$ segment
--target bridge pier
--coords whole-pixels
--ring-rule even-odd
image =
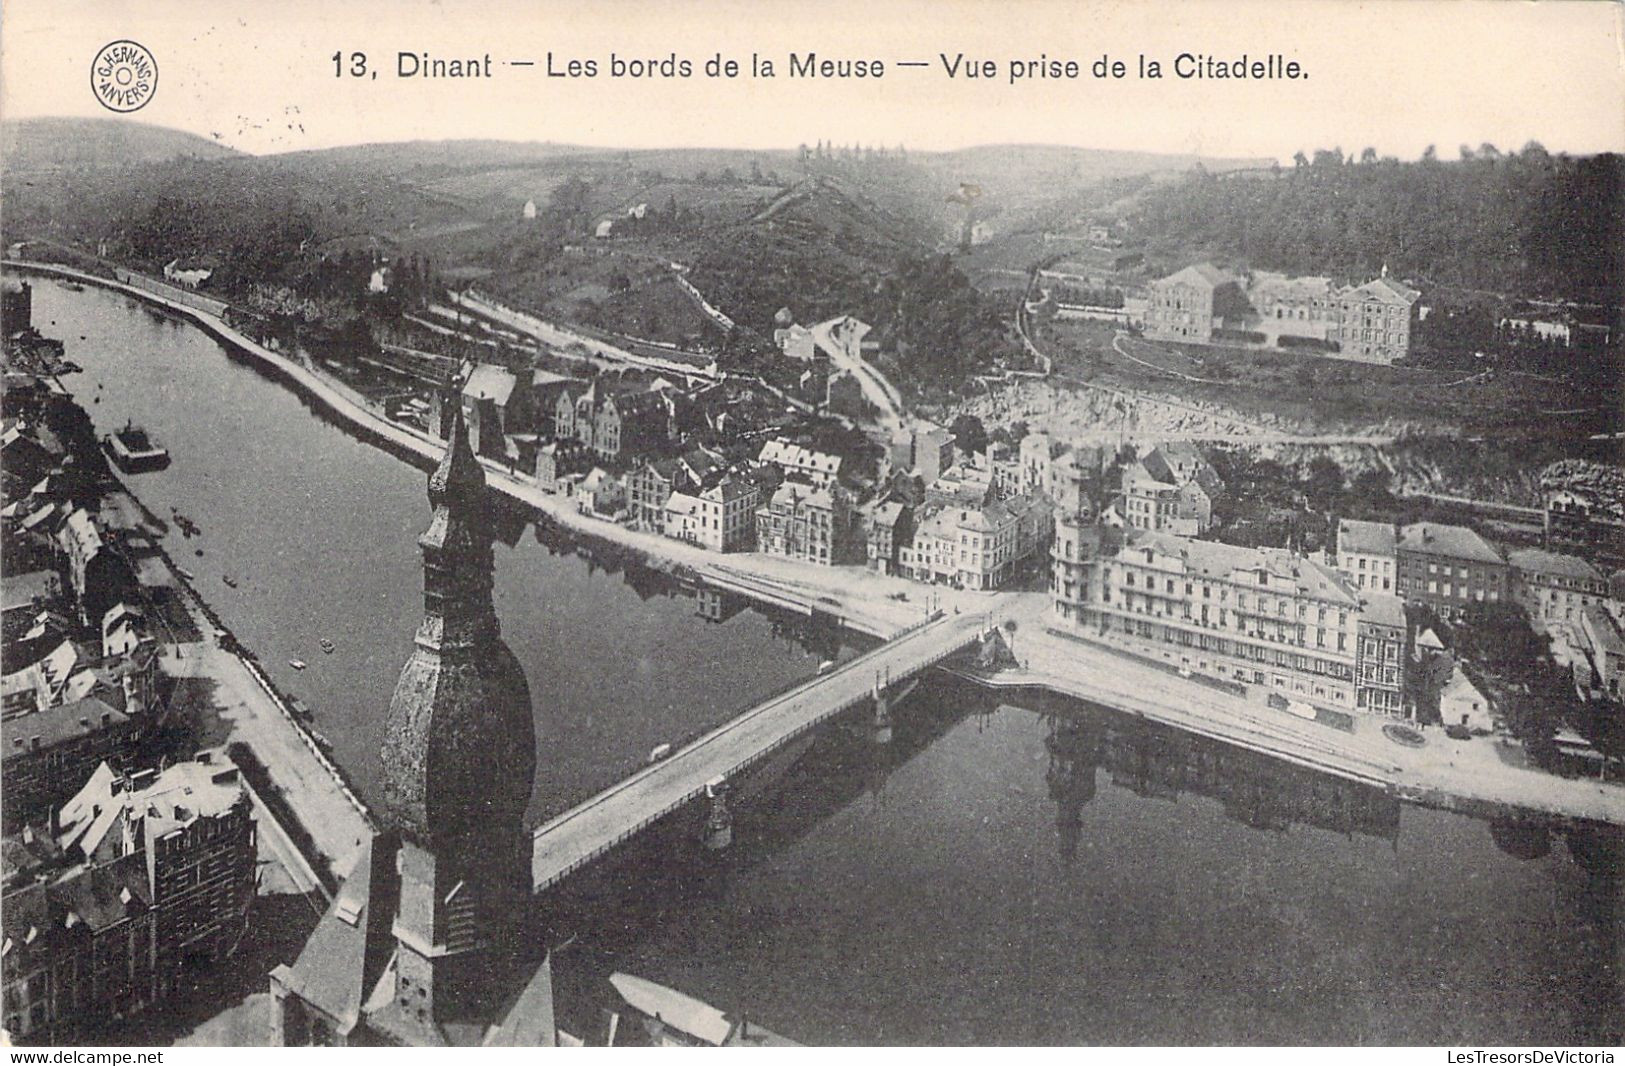
[[[877,684],[873,692],[874,710],[871,736],[874,744],[888,744],[892,741],[893,725],[890,710],[890,699],[886,692]]]
[[[731,810],[727,804],[728,783],[720,777],[707,783],[706,792],[710,807],[701,835],[702,842],[707,850],[716,851],[724,850],[731,845],[733,820]]]

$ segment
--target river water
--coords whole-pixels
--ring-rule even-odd
[[[1581,864],[1560,832],[1502,850],[1485,821],[1395,804],[1385,796],[1110,712],[1032,695],[1001,698],[939,675],[899,707],[896,742],[877,749],[859,727],[826,729],[803,758],[740,804],[735,846],[718,859],[655,838],[558,900],[558,925],[582,936],[558,955],[563,1000],[575,1026],[590,1030],[603,974],[617,968],[668,983],[806,1043],[1594,1043],[1621,1035],[1621,878],[1607,861]],[[153,512],[178,509],[201,527],[200,537],[166,541],[227,624],[315,714],[341,765],[370,795],[384,710],[421,610],[416,539],[428,516],[423,473],[348,436],[197,330],[116,294],[35,283],[35,322],[86,369],[67,380],[103,431],[134,417],[170,446],[172,467],[133,482]],[[539,741],[536,817],[602,786],[657,744],[689,735],[815,669],[839,641],[745,609],[711,622],[664,576],[560,552],[517,523],[517,543],[497,551],[496,607],[535,696]]]

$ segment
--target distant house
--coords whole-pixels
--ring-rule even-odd
[[[566,479],[573,475],[579,475],[590,469],[595,457],[590,448],[574,440],[560,440],[551,442],[541,448],[537,456],[536,478],[543,491],[553,494],[562,494],[567,487]]]
[[[611,517],[621,513],[626,495],[622,480],[600,467],[595,467],[575,485],[573,493],[578,510],[583,513],[603,517]]]
[[[912,508],[903,503],[893,500],[879,504],[871,510],[866,521],[867,567],[881,574],[892,574],[897,571],[901,548],[912,541]]]
[[[789,358],[804,362],[809,362],[816,358],[817,351],[811,329],[794,323],[774,329],[774,340],[783,354]]]
[[[1171,533],[1180,536],[1197,536],[1211,528],[1213,503],[1223,487],[1217,475],[1196,450],[1187,444],[1161,446],[1123,469],[1121,479],[1125,510],[1124,517],[1134,528]]]
[[[818,486],[826,486],[838,478],[842,463],[840,456],[819,452],[781,438],[765,442],[758,456],[758,462],[779,467],[786,477],[795,476],[802,478]]]
[[[595,228],[594,234],[595,238],[602,239],[606,239],[612,236],[614,224],[614,220],[610,219],[606,219],[598,222]]]
[[[1620,697],[1620,679],[1625,670],[1625,640],[1622,636],[1619,625],[1603,606],[1593,605],[1583,609],[1578,629],[1584,652],[1591,666],[1593,687],[1615,700]]]
[[[390,290],[393,280],[393,273],[387,265],[381,265],[374,268],[371,273],[368,285],[368,292],[374,294],[381,294],[386,293]]]
[[[1489,733],[1493,731],[1493,720],[1488,700],[1471,682],[1458,664],[1441,690],[1439,699],[1441,720],[1445,725],[1456,725],[1463,726],[1476,733]]]
[[[470,445],[477,454],[499,459],[504,458],[509,407],[514,398],[517,381],[515,374],[506,368],[492,364],[480,364],[473,370],[464,386],[461,397]]]
[[[163,271],[166,280],[189,289],[195,289],[206,283],[212,275],[213,271],[201,263],[193,261],[184,261],[180,258],[175,258],[165,265]]]
[[[694,543],[699,541],[699,528],[702,505],[700,498],[685,492],[672,492],[663,506],[663,532],[668,538]]]
[[[534,200],[527,200],[522,209],[522,218],[526,220],[534,220],[537,216],[537,207]]]

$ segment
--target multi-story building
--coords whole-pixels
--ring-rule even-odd
[[[1065,518],[1058,525],[1053,592],[1058,616],[1078,629],[1196,672],[1267,687],[1319,704],[1347,709],[1357,707],[1360,622],[1364,604],[1338,573],[1320,564],[1275,548],[1252,549],[1134,529],[1115,531]],[[1392,610],[1377,607],[1373,616],[1391,636]]]
[[[1511,571],[1513,594],[1524,607],[1538,631],[1556,622],[1577,622],[1584,609],[1595,604],[1605,604],[1608,597],[1608,580],[1592,564],[1578,557],[1538,549],[1527,548],[1510,550],[1507,559]]]
[[[1468,603],[1502,601],[1510,595],[1509,568],[1498,550],[1469,528],[1431,523],[1417,523],[1403,528],[1396,545],[1397,592],[1407,603],[1426,606],[1448,621],[1460,620]]]
[[[7,840],[8,870],[4,909],[4,1019],[9,1032],[40,1041],[74,1029],[80,1022],[101,1022],[135,1013],[176,992],[187,969],[222,958],[237,948],[256,892],[257,830],[236,767],[218,753],[205,753],[196,760],[126,778],[104,762],[48,826],[29,826]]]
[[[887,500],[874,506],[867,517],[866,530],[867,568],[882,574],[894,574],[897,570],[903,544],[911,543],[913,534],[912,508],[899,500]]]
[[[787,479],[779,487],[769,502],[756,510],[756,542],[758,550],[765,553],[827,565],[835,565],[845,560],[850,521],[850,506],[845,493],[838,483],[816,486],[800,480]]]
[[[793,477],[816,486],[827,486],[837,481],[843,460],[840,456],[824,453],[781,439],[776,439],[764,443],[758,457],[759,463],[777,466],[786,478]]]
[[[734,474],[727,474],[699,494],[697,542],[708,549],[720,552],[745,551],[753,545],[755,536],[756,513],[761,495],[759,485],[749,478]]]
[[[694,486],[688,474],[675,458],[647,461],[629,473],[627,479],[629,516],[634,524],[643,529],[660,530],[665,528],[667,503],[674,492],[686,492]]]
[[[664,390],[637,385],[597,381],[585,386],[567,384],[560,389],[553,410],[553,435],[556,440],[574,439],[591,448],[603,459],[630,459],[659,452],[671,442],[673,426],[673,407]]]
[[[1142,459],[1124,466],[1122,473],[1123,516],[1128,525],[1141,530],[1168,532],[1181,536],[1199,536],[1213,525],[1213,503],[1223,486],[1217,475],[1194,448],[1188,445],[1164,445],[1155,449]]]
[[[1355,707],[1363,711],[1396,716],[1404,712],[1403,694],[1407,628],[1403,602],[1392,594],[1368,591],[1362,595],[1357,627]]]
[[[1340,290],[1335,295],[1338,323],[1335,335],[1341,358],[1388,364],[1409,354],[1413,330],[1419,320],[1419,293],[1397,281],[1385,275],[1361,285]]]
[[[1223,328],[1223,318],[1246,304],[1237,279],[1207,262],[1184,268],[1174,274],[1151,283],[1149,304],[1146,311],[1146,337],[1153,339],[1192,343],[1208,343],[1213,339],[1215,330]]]
[[[1396,592],[1397,538],[1395,525],[1388,523],[1351,519],[1341,519],[1338,526],[1334,558],[1330,563],[1359,590],[1388,594]]]
[[[1052,510],[1046,499],[1033,495],[1023,495],[978,507],[941,506],[925,509],[915,527],[911,543],[900,551],[899,566],[905,575],[918,580],[972,589],[997,589],[1011,577],[1018,564],[1036,554],[1047,542],[1053,529]]]
[[[1146,336],[1151,339],[1203,344],[1224,341],[1288,348],[1305,348],[1326,355],[1367,362],[1389,363],[1408,354],[1419,312],[1419,293],[1384,275],[1363,284],[1338,288],[1326,277],[1293,277],[1261,271],[1240,278],[1205,263],[1185,268],[1150,285],[1150,299],[1146,314]]]
[[[4,779],[3,808],[7,824],[31,816],[66,797],[104,761],[119,767],[131,766],[134,754],[152,719],[131,703],[122,691],[108,686],[100,686],[77,699],[7,718],[4,724],[4,753],[0,763],[0,776]]]

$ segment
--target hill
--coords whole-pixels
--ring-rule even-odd
[[[0,122],[0,157],[9,173],[92,168],[117,168],[184,158],[209,160],[240,155],[237,151],[215,141],[179,130],[120,119],[40,118]]]
[[[1206,258],[1295,273],[1370,277],[1382,269],[1425,284],[1524,295],[1616,302],[1625,282],[1625,163],[1618,154],[1578,158],[1550,154],[1534,143],[1517,154],[1503,154],[1487,145],[1458,162],[1377,160],[1370,151],[1357,163],[1336,151],[1322,151],[1290,168],[1223,179],[1211,172],[1198,172],[1142,196],[1133,225],[1148,243],[1148,258],[1168,267]]]

